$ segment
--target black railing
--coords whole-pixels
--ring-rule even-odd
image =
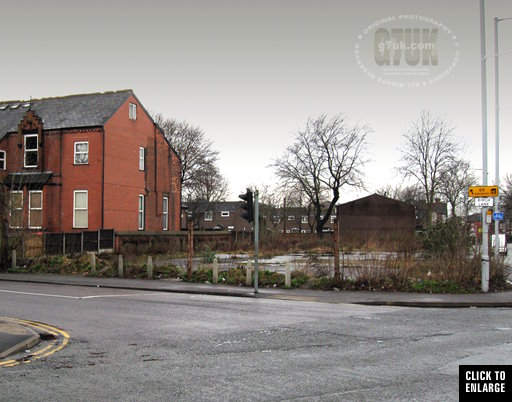
[[[79,232],[71,233],[44,233],[44,253],[47,255],[74,254],[86,252],[94,252],[113,251],[114,247],[114,238],[115,234],[113,229],[102,229],[104,230]]]

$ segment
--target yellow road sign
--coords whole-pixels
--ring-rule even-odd
[[[494,197],[498,196],[499,190],[498,191],[498,186],[470,186],[468,190],[468,193],[469,197]]]

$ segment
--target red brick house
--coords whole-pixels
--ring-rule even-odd
[[[212,230],[225,231],[248,232],[252,232],[254,227],[253,223],[250,223],[245,219],[241,217],[242,212],[246,212],[240,207],[240,201],[228,201],[206,202],[193,202],[186,204],[187,209],[182,218],[182,228],[187,228],[187,215],[191,213],[195,229],[208,231]]]
[[[54,232],[73,232],[86,230],[111,229],[118,231],[176,231],[180,229],[181,188],[180,181],[181,161],[158,127],[131,90],[97,93],[24,101],[0,101],[0,179],[9,198],[9,224],[11,228],[24,228]]]

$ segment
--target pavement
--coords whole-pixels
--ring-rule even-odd
[[[40,342],[40,335],[28,327],[6,320],[0,319],[0,360],[10,355],[26,350],[30,349],[35,346]]]
[[[81,276],[46,274],[22,274],[0,273],[0,282],[19,282],[58,285],[93,287],[147,291],[252,298],[288,300],[328,303],[345,303],[380,306],[393,306],[435,308],[468,308],[472,307],[489,308],[512,308],[512,291],[465,294],[436,294],[393,292],[347,291],[327,291],[299,289],[261,288],[255,293],[253,287],[234,286],[193,283],[174,280],[157,280],[85,277]],[[0,317],[0,359],[23,350],[28,349],[39,342],[39,335],[30,329],[20,324],[4,321]]]

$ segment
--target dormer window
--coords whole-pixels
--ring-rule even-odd
[[[137,105],[133,103],[129,103],[129,118],[133,120],[136,120]]]
[[[28,134],[24,136],[24,167],[27,168],[37,167],[38,163],[38,134]]]

